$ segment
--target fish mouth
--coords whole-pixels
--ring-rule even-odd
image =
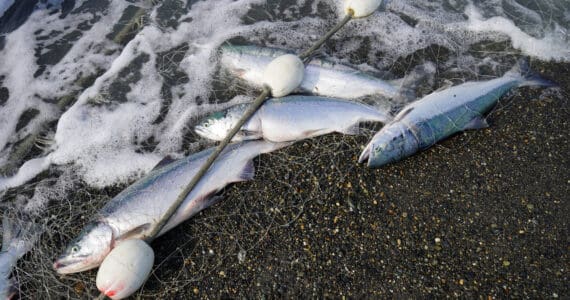
[[[57,273],[62,274],[66,274],[79,272],[91,269],[95,267],[90,265],[86,263],[84,258],[75,258],[71,259],[67,258],[60,258],[53,263],[53,268]]]
[[[194,128],[194,132],[200,136],[201,137],[210,140],[214,140],[218,141],[223,139],[226,136],[221,136],[217,134],[216,134],[211,130],[202,126],[198,126]]]
[[[53,265],[53,269],[60,274],[66,274],[71,272],[66,272],[69,266],[75,264],[72,262],[61,260],[56,260]]]
[[[201,126],[198,126],[194,128],[194,132],[200,136],[204,138],[209,138],[209,133],[206,129]]]

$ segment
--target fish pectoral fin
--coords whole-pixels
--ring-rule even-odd
[[[244,167],[241,172],[237,181],[243,181],[252,180],[254,177],[255,172],[255,168],[252,160],[249,160]]]
[[[257,131],[253,131],[241,129],[235,136],[239,138],[237,140],[241,141],[246,140],[252,140],[261,139],[262,137],[262,135]],[[231,140],[234,141],[234,139]]]
[[[156,164],[152,170],[155,170],[167,165],[176,160],[169,155],[168,155],[165,157],[160,161]]]
[[[149,229],[151,224],[149,223],[145,223],[145,224],[138,226],[131,230],[119,236],[116,240],[117,241],[125,240],[133,238],[138,237],[143,233]]]
[[[478,116],[478,117],[473,118],[469,123],[465,125],[463,129],[466,130],[470,130],[481,129],[489,127],[489,125],[487,121],[482,117]]]

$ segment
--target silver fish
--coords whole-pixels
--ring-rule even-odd
[[[379,167],[389,163],[394,162],[411,155],[420,150],[426,149],[443,139],[458,132],[470,129],[477,129],[489,127],[483,115],[492,108],[501,96],[514,87],[531,86],[554,86],[555,84],[530,73],[527,62],[522,61],[502,77],[487,81],[469,82],[427,95],[423,98],[404,107],[401,112],[397,114],[393,121],[382,128],[371,140],[360,156],[359,163],[368,160],[368,167]]]
[[[3,229],[2,246],[0,253],[0,299],[12,299],[16,297],[18,293],[18,289],[16,287],[16,282],[9,277],[18,260],[30,250],[39,236],[39,231],[35,224],[28,222],[14,222],[5,214],[3,217],[2,225]]]
[[[267,100],[261,107],[244,125],[233,140],[257,139],[262,138],[274,142],[282,142],[299,140],[334,132],[349,134],[357,133],[359,122],[370,121],[386,123],[391,120],[389,113],[361,103],[336,99],[313,96],[289,96]],[[205,138],[216,140],[222,140],[241,117],[249,104],[239,104],[221,112],[216,112],[205,119],[195,127],[195,132]]]
[[[165,165],[160,164],[147,175],[134,183],[116,196],[100,210],[96,219],[85,227],[79,237],[70,244],[63,254],[54,264],[54,269],[59,273],[63,274],[83,271],[99,266],[110,250],[126,239],[143,238],[150,233],[163,215],[214,150],[211,148]],[[288,144],[278,144],[261,141],[253,141],[229,145],[219,157],[159,233],[161,235],[215,202],[213,195],[230,183],[253,179],[254,171],[252,159],[262,153],[271,152]]]
[[[314,58],[305,68],[304,78],[297,92],[347,99],[354,99],[366,96],[379,95],[388,98],[393,98],[400,95],[399,83],[385,81],[351,67],[322,59]],[[262,86],[264,69],[274,58],[292,52],[274,48],[266,48],[255,46],[245,46],[223,45],[221,49],[221,56],[220,60],[222,68],[229,70],[233,75],[237,76],[253,86]]]

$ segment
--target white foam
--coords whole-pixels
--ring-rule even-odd
[[[76,26],[93,16],[89,13],[70,16],[67,22],[61,22],[57,14],[50,14],[45,10],[37,10],[31,15],[26,23],[13,32],[7,35],[5,48],[0,52],[0,56],[8,59],[3,59],[0,65],[0,75],[5,76],[3,85],[8,88],[10,97],[0,111],[0,149],[4,148],[8,142],[15,142],[29,133],[36,131],[43,122],[58,117],[59,113],[55,105],[47,103],[43,100],[52,100],[69,93],[75,80],[79,74],[87,75],[94,72],[98,68],[104,68],[113,60],[113,55],[103,56],[104,50],[109,50],[117,47],[105,42],[105,35],[113,20],[118,20],[124,5],[113,6],[112,14],[105,16],[77,41],[70,50],[58,64],[52,67],[47,66],[46,71],[40,76],[34,79],[34,74],[38,68],[35,57],[36,43],[35,31],[42,30],[46,34],[50,32],[61,32],[51,39],[61,38],[64,33],[69,32]],[[29,125],[17,134],[13,133],[21,113],[30,108],[38,109],[40,113]]]
[[[527,55],[533,56],[545,60],[570,61],[570,42],[564,41],[561,35],[555,32],[560,31],[558,24],[554,32],[547,32],[544,37],[539,39],[531,36],[517,27],[513,21],[499,16],[486,19],[483,18],[481,14],[473,5],[469,5],[465,11],[469,18],[467,28],[472,31],[486,33],[500,33],[506,35],[510,38],[513,47],[520,50]]]
[[[248,5],[227,0],[216,2],[201,2],[194,4],[193,9],[185,18],[192,18],[193,22],[181,24],[177,30],[147,26],[129,43],[104,74],[98,78],[94,84],[81,95],[75,105],[66,112],[59,121],[55,137],[56,149],[51,155],[52,161],[57,164],[73,163],[80,167],[83,178],[88,184],[100,187],[125,181],[149,171],[158,161],[161,156],[173,151],[178,151],[182,140],[182,134],[190,119],[198,115],[203,109],[194,104],[197,98],[207,99],[211,86],[211,78],[216,66],[212,58],[219,45],[228,38],[253,29],[240,25],[242,16],[248,11]],[[158,75],[156,53],[176,47],[185,42],[190,42],[190,50],[181,63],[190,81],[177,89],[165,120],[161,125],[154,127],[150,124],[159,115],[161,102],[161,79]],[[131,86],[131,90],[127,95],[128,102],[118,104],[111,109],[104,106],[95,106],[87,103],[93,99],[114,100],[105,98],[104,91],[119,75],[135,58],[143,53],[150,57],[141,70],[142,78]],[[143,141],[152,137],[158,140],[158,149],[155,153],[147,154],[138,153],[135,145],[137,141]],[[222,25],[212,27],[212,23]],[[261,1],[252,1],[248,3],[258,3]]]
[[[23,164],[15,175],[11,177],[5,178],[0,177],[0,191],[4,190],[8,188],[15,187],[21,185],[25,183],[36,176],[40,173],[48,168],[50,164],[50,159],[46,157],[42,157],[40,158],[32,159],[28,161]]]

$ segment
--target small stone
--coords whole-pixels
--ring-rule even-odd
[[[246,251],[243,249],[241,249],[238,253],[237,258],[238,256],[238,261],[239,263],[243,263],[245,260],[246,255]]]
[[[84,286],[83,282],[79,282],[75,284],[74,287],[75,292],[80,295],[83,294],[83,293],[85,289],[85,284]]]
[[[193,293],[197,295],[199,293],[199,289],[196,287],[193,288]]]
[[[510,262],[508,260],[504,260],[503,262],[503,266],[506,267],[510,266]]]
[[[438,237],[435,238],[435,243],[441,243],[441,239]]]

